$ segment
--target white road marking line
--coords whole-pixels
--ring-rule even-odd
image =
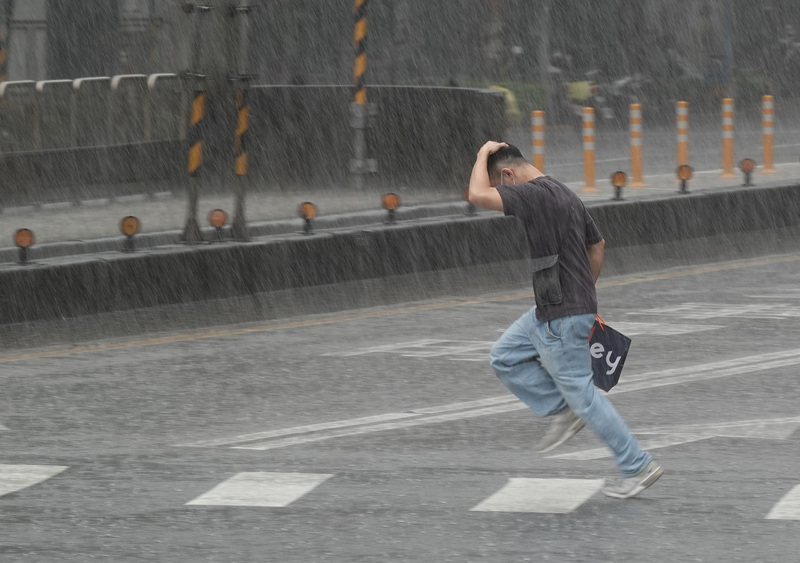
[[[765,518],[766,519],[800,520],[800,485],[796,485],[772,508]]]
[[[433,424],[484,416],[524,409],[526,406],[515,399],[512,403],[491,407],[470,410],[404,421],[392,422],[335,431],[324,434],[306,435],[240,446],[233,446],[234,449],[261,450],[266,450],[327,440],[335,438],[406,428],[421,425]]]
[[[214,506],[278,507],[285,507],[308,493],[333,476],[332,474],[296,473],[242,472],[223,482],[207,492],[186,504],[191,505]]]
[[[527,409],[525,405],[509,394],[485,399],[418,409],[403,413],[393,413],[276,430],[178,445],[193,447],[233,446],[239,449],[265,450],[322,441],[335,438],[453,421]],[[638,374],[626,377],[611,391],[612,395],[698,381],[702,381],[770,370],[800,364],[800,350],[787,350],[696,365]],[[235,445],[256,442],[245,445]],[[436,416],[422,416],[429,414]]]
[[[685,435],[679,436],[666,436],[651,440],[639,440],[640,447],[646,451],[694,442],[710,438],[710,436],[698,435],[695,436]],[[608,448],[604,446],[603,447],[562,454],[558,454],[547,456],[548,459],[560,459],[584,461],[611,458],[613,457],[613,452]]]
[[[8,431],[9,429],[5,426],[1,424],[0,425],[0,431]]]
[[[582,504],[600,490],[605,480],[511,478],[503,488],[471,509],[471,511],[546,513],[566,514],[574,511]]]
[[[198,447],[209,447],[229,445],[285,436],[289,435],[309,433],[364,424],[371,424],[384,421],[419,416],[412,413],[389,413],[385,414],[331,422],[306,425],[289,428],[238,435],[231,438],[224,438],[207,440],[183,444],[177,446]]]
[[[715,370],[705,370],[701,372],[692,372],[680,374],[657,372],[642,375],[650,375],[651,379],[622,381],[610,392],[615,395],[622,393],[635,391],[696,381],[707,380],[763,371],[800,364],[800,358],[796,356],[787,359],[739,366]],[[672,373],[675,370],[664,370]]]
[[[488,361],[488,353],[495,341],[428,339],[414,341],[402,342],[366,347],[354,350],[339,351],[322,354],[324,356],[349,357],[376,354],[395,354],[405,357],[427,358],[449,356],[452,360],[475,361]],[[725,328],[718,325],[708,325],[644,322],[625,322],[621,321],[610,323],[617,329],[630,336],[648,335],[669,336]],[[632,314],[651,314],[650,310],[631,313]],[[505,329],[498,329],[502,333]]]
[[[645,336],[649,335],[664,336],[669,336],[687,334],[697,332],[715,330],[721,329],[726,327],[719,325],[699,325],[693,324],[659,323],[634,322],[617,321],[608,323],[614,328],[619,331],[628,336]]]
[[[685,303],[680,305],[629,312],[630,315],[651,315],[661,317],[669,317],[693,320],[706,320],[720,318],[735,317],[753,319],[766,319],[770,320],[800,317],[800,307],[790,304],[781,303],[729,304],[703,303]]]
[[[721,437],[733,437],[740,438],[757,437],[771,439],[788,439],[800,425],[800,416],[769,419],[755,419],[717,423],[697,424],[660,427],[636,430],[636,434],[654,434],[703,433]]]
[[[0,464],[0,497],[26,488],[44,481],[62,472],[68,468],[67,466],[25,465],[10,465]]]
[[[400,413],[390,413],[344,420],[300,426],[276,430],[245,434],[229,438],[224,438],[201,441],[178,445],[193,447],[208,447],[237,444],[273,438],[331,430],[355,426],[372,424],[401,419],[419,417],[424,415],[441,413],[487,406],[517,401],[513,396],[504,395],[484,399],[454,403],[430,407],[415,409]]]
[[[755,437],[767,439],[786,440],[800,427],[800,417],[788,417],[772,419],[758,419],[720,423],[699,424],[650,428],[633,430],[635,435],[660,435],[656,438],[639,440],[642,449],[651,450],[689,443],[716,437],[751,438]],[[552,459],[593,460],[613,457],[611,450],[605,447],[547,456]]]
[[[450,340],[432,339],[422,339],[422,340],[400,343],[394,343],[369,347],[348,351],[340,351],[323,354],[321,356],[327,356],[346,357],[363,355],[375,353],[388,352],[394,352],[399,349],[411,348],[422,348],[433,345],[450,342]]]

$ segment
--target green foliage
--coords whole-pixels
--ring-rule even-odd
[[[763,95],[773,94],[773,87],[771,79],[765,73],[756,71],[738,71],[734,77],[735,93],[737,104],[759,104]]]
[[[491,82],[484,80],[457,80],[458,86],[472,88],[488,88],[496,86],[510,91],[513,97],[513,101],[506,100],[506,117],[510,125],[526,124],[529,120],[531,112],[535,110],[547,110],[547,97],[544,89],[539,83],[533,82],[511,81],[501,81]],[[446,80],[439,85],[447,86]]]
[[[499,82],[497,85],[508,89],[514,94],[520,114],[519,116],[508,115],[509,123],[516,121],[519,123],[525,123],[530,120],[530,115],[533,110],[547,110],[547,97],[543,88],[539,83],[531,82],[510,82]]]

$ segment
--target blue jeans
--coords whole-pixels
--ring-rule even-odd
[[[641,448],[621,417],[605,396],[598,392],[593,383],[589,339],[595,316],[590,314],[569,316],[542,323],[535,316],[535,306],[510,326],[492,348],[490,355],[491,366],[505,386],[536,413],[543,417],[557,413],[568,406],[598,434],[613,452],[617,464],[624,477],[636,476],[651,460],[651,456]]]

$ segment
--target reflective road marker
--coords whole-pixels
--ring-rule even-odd
[[[67,466],[18,465],[8,465],[0,464],[0,497],[26,488],[44,481],[62,472],[68,468]]]
[[[765,518],[769,519],[800,520],[800,484],[792,489],[776,504]]]
[[[187,503],[187,505],[266,507],[285,507],[308,493],[334,475],[330,474],[300,473],[244,472],[236,475],[218,485],[206,493]]]
[[[542,513],[555,513],[564,514],[572,512],[601,489],[605,480],[562,479],[511,478],[503,488],[477,505],[470,511],[511,512]]]

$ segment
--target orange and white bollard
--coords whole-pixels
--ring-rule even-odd
[[[594,108],[588,107],[583,107],[583,140],[584,162],[584,173],[585,185],[582,192],[600,192],[595,183],[595,112]]]
[[[540,172],[545,173],[545,115],[544,111],[535,110],[531,112],[532,153],[532,163]]]
[[[689,103],[684,101],[678,101],[676,110],[677,128],[677,166],[689,165]]]
[[[722,173],[720,177],[725,178],[739,178],[734,172],[734,127],[733,123],[734,101],[730,98],[724,98],[722,101]]]
[[[773,137],[774,109],[774,98],[770,95],[765,95],[762,100],[763,130],[763,167],[761,170],[762,173],[772,174],[778,172],[774,167]]]
[[[642,113],[641,104],[630,104],[630,136],[631,158],[631,168],[632,178],[631,187],[645,187],[648,185],[644,182],[643,175],[642,136]]]

